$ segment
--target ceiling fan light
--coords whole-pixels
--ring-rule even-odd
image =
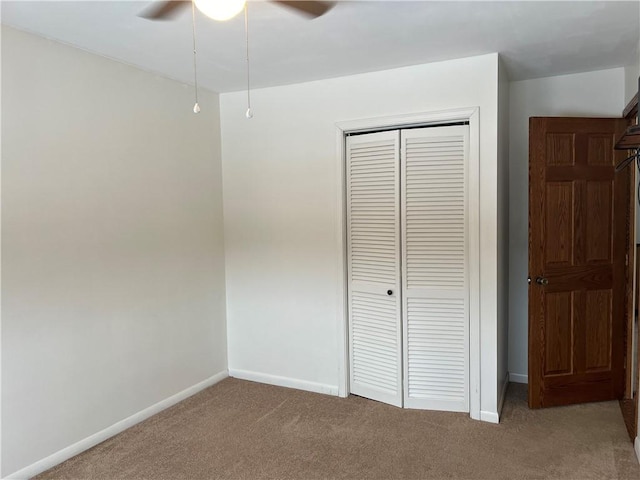
[[[224,21],[230,19],[242,11],[247,0],[194,0],[197,8],[204,14],[210,18],[220,21]]]

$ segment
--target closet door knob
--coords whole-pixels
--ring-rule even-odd
[[[391,290],[387,290],[387,295],[391,296],[392,294],[393,296],[393,291]]]

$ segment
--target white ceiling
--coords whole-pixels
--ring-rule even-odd
[[[353,2],[341,1],[324,17],[308,20],[280,7],[259,1],[251,1],[249,8],[250,21],[252,85],[256,87],[287,84],[495,52],[502,54],[511,79],[515,80],[610,68],[637,62],[640,31],[640,1],[622,2],[531,2],[509,1],[505,2],[359,1]],[[188,83],[193,83],[191,17],[188,9],[174,21],[154,22],[136,16],[149,2],[99,1],[2,1],[2,23],[66,43]],[[246,87],[245,70],[244,22],[242,15],[221,24],[200,15],[197,20],[199,84],[218,92],[240,90]]]

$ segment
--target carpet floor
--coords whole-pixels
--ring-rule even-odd
[[[527,409],[525,385],[510,384],[500,426],[471,420],[467,414],[406,410],[353,396],[346,399],[238,380],[229,378],[36,477],[40,480],[51,479],[368,479],[640,479],[640,469],[625,428],[617,401],[537,410]]]

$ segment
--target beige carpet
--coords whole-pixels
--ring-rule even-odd
[[[198,479],[218,478],[239,479],[317,479],[321,478],[384,479],[640,479],[640,470],[626,432],[617,401],[531,411],[526,406],[526,387],[514,383],[510,387],[500,426],[470,420],[466,414],[404,410],[354,396],[345,399],[230,379],[216,385],[37,477],[43,479]]]

